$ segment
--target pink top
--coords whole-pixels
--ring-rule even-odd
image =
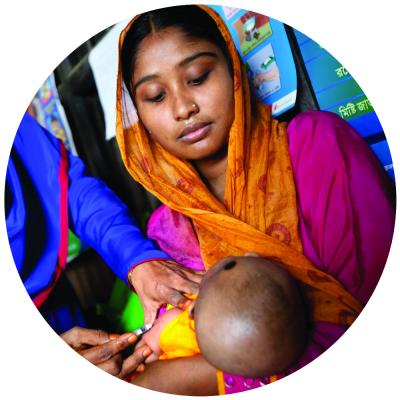
[[[336,278],[359,300],[365,304],[371,296],[384,268],[392,240],[394,225],[394,211],[391,184],[383,169],[368,146],[353,128],[335,114],[318,111],[307,111],[294,118],[288,127],[289,150],[292,162],[298,199],[299,229],[305,255],[318,267]],[[190,219],[162,205],[152,215],[148,225],[148,236],[156,241],[163,250],[179,263],[193,269],[204,269],[200,254],[199,244]],[[315,322],[311,328],[309,342],[300,360],[279,377],[293,372],[315,359],[334,343],[345,331],[345,327],[325,322]],[[225,394],[234,393],[262,386],[268,383],[268,378],[245,378],[224,373]]]

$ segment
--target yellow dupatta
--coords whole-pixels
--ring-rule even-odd
[[[232,255],[242,255],[246,252],[252,251],[282,263],[294,277],[306,285],[314,319],[349,325],[357,317],[363,306],[333,277],[315,267],[302,253],[302,246],[298,231],[298,220],[295,189],[286,133],[286,124],[272,120],[268,107],[260,103],[252,116],[250,106],[250,95],[247,77],[229,32],[224,23],[215,11],[205,6],[198,5],[214,19],[226,42],[232,60],[234,75],[235,118],[229,133],[228,164],[226,175],[225,202],[221,203],[213,196],[199,176],[190,162],[176,157],[151,140],[141,122],[131,122],[133,110],[126,95],[126,89],[123,84],[121,66],[119,66],[117,82],[117,139],[125,166],[134,179],[140,183],[163,203],[193,220],[199,240],[201,255],[207,269],[221,258]],[[135,22],[135,17],[120,35],[120,49],[126,33]]]

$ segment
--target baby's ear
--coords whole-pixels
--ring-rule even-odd
[[[244,256],[249,257],[259,257],[260,259],[261,255],[260,254],[253,252],[248,252],[244,254]]]
[[[188,308],[188,310],[189,318],[193,320],[194,318],[194,310],[196,301],[194,300],[193,300]]]

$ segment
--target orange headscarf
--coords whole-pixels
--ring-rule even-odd
[[[141,122],[130,123],[132,108],[128,101],[122,78],[121,61],[119,66],[117,86],[117,138],[123,160],[132,177],[157,197],[162,203],[192,219],[198,236],[202,259],[207,268],[223,257],[242,254],[252,251],[282,263],[292,275],[306,285],[308,297],[313,308],[313,317],[318,320],[349,324],[355,319],[363,307],[335,278],[317,268],[302,254],[302,246],[298,231],[298,220],[295,188],[287,142],[286,125],[272,119],[268,107],[259,103],[252,117],[250,106],[250,95],[247,77],[227,27],[215,11],[205,6],[200,5],[215,21],[227,44],[234,71],[233,81],[235,104],[235,117],[229,133],[228,162],[224,204],[217,200],[208,189],[190,162],[176,157],[151,140]],[[120,35],[120,49],[126,33],[135,22],[135,17]]]

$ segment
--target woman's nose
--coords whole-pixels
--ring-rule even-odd
[[[182,94],[176,96],[174,104],[174,116],[177,121],[186,120],[199,112],[199,108],[196,102],[190,96],[186,96]]]

